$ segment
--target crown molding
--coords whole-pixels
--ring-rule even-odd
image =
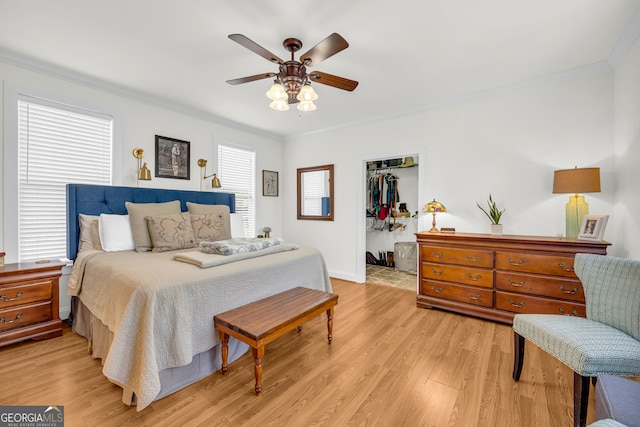
[[[265,131],[198,110],[135,90],[98,79],[61,67],[14,52],[0,48],[0,61],[15,66],[78,84],[142,102],[148,104],[166,109],[182,114],[259,136],[282,141],[283,137],[281,135]]]

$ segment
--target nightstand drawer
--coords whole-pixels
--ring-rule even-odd
[[[467,285],[484,287],[489,288],[493,287],[493,271],[488,269],[461,267],[431,263],[423,263],[421,269],[423,278],[428,279],[441,281],[454,282]]]
[[[432,246],[421,245],[421,250],[422,260],[432,262],[450,264],[489,268],[493,268],[493,253],[490,251],[470,249],[461,249]]]
[[[12,308],[0,310],[0,331],[3,331],[28,325],[47,321],[52,319],[51,312],[52,314],[51,302],[49,301],[20,306]]]
[[[495,283],[496,289],[506,290],[505,291],[547,296],[554,298],[570,300],[583,303],[585,300],[584,293],[581,282],[576,280],[567,279],[516,273],[497,271],[495,275]]]
[[[435,281],[423,280],[421,283],[421,294],[439,298],[487,307],[492,307],[493,303],[493,292],[487,289],[443,283]]]
[[[8,286],[4,286],[0,288],[0,309],[6,308],[38,301],[50,300],[52,297],[52,288],[53,282],[50,280],[42,280],[31,283]]]
[[[574,258],[554,255],[543,255],[523,253],[496,252],[496,260],[495,265],[496,269],[549,275],[576,278],[573,267]]]
[[[542,298],[527,295],[503,292],[498,291],[496,294],[496,309],[517,313],[554,314],[562,314],[582,317],[586,317],[586,309],[584,304],[575,303],[566,301],[560,301],[552,299]]]

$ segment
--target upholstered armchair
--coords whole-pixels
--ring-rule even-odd
[[[574,426],[585,426],[586,420],[590,378],[602,374],[636,377],[640,375],[640,261],[590,254],[576,254],[574,268],[584,287],[586,306],[586,318],[561,315],[529,314],[519,314],[514,317],[513,325],[514,335],[514,364],[513,379],[518,381],[522,370],[526,339],[566,364],[574,371]]]

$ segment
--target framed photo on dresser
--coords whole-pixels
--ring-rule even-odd
[[[609,215],[585,215],[583,218],[578,237],[578,241],[579,240],[602,241],[603,239]]]

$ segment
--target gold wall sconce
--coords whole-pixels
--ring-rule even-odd
[[[206,173],[206,168],[207,160],[203,159],[198,159],[197,163],[201,170],[200,191],[202,191],[202,181],[211,177],[213,177],[212,179],[211,186],[214,188],[220,188],[221,186],[221,182],[220,180],[215,173],[212,174],[207,176]]]
[[[132,153],[134,157],[138,159],[138,167],[137,180],[151,180],[151,173],[147,166],[145,161],[143,165],[142,159],[144,156],[144,150],[140,148],[135,148]]]

